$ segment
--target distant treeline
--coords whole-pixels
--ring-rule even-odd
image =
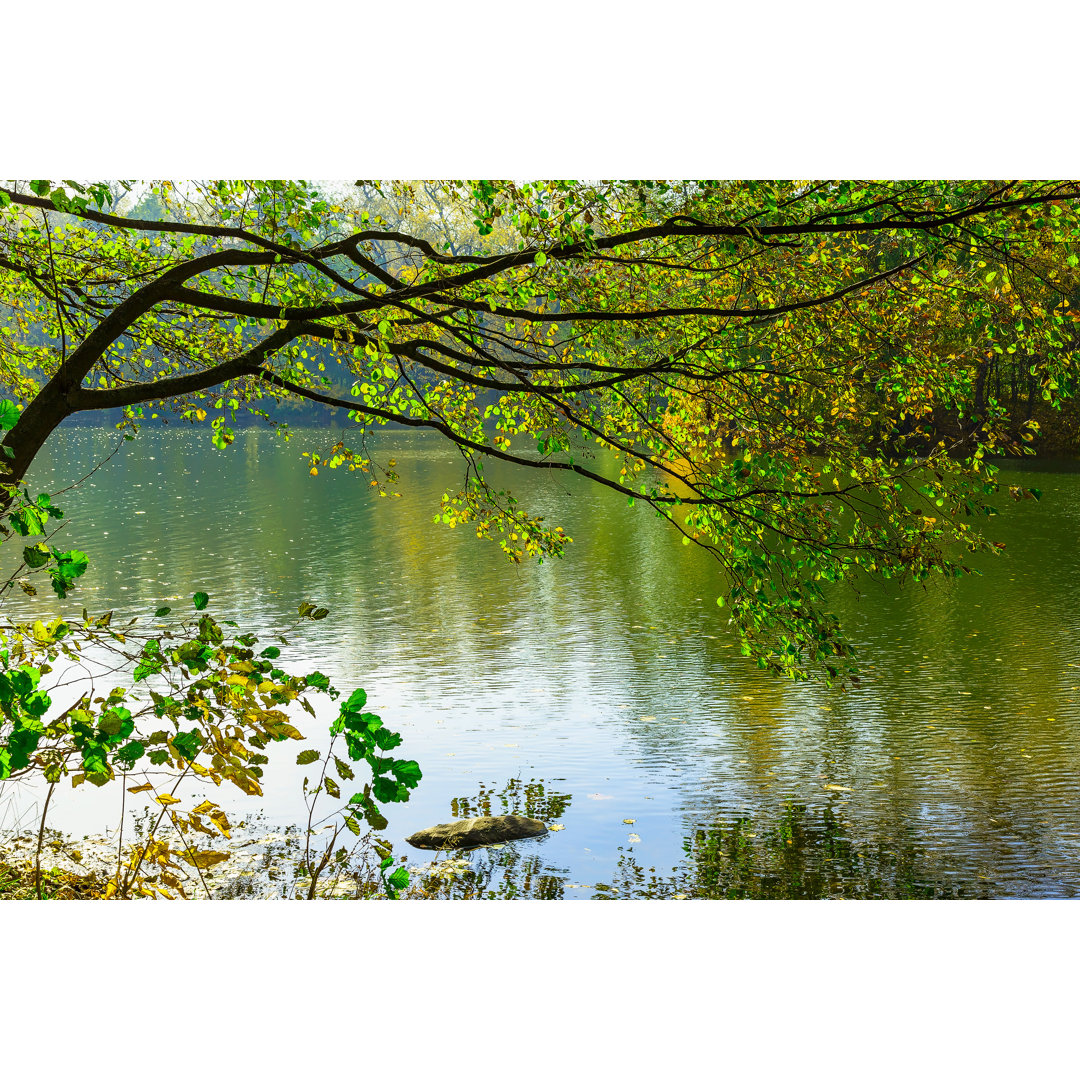
[[[268,401],[266,411],[271,420],[285,422],[294,427],[332,427],[350,423],[345,412],[316,402]],[[113,428],[125,420],[123,409],[117,409],[88,411],[71,415],[61,423],[63,428]],[[178,425],[209,428],[209,418],[202,422],[191,421],[166,408],[151,409],[145,408],[143,417],[138,420],[139,424],[153,427]],[[225,425],[236,430],[264,426],[267,420],[244,411],[238,411],[234,419],[226,416]],[[212,411],[210,415],[217,415],[219,411]]]

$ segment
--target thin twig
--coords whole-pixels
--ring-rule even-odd
[[[47,811],[52,794],[56,786],[57,781],[53,781],[50,785],[41,814],[35,857],[35,874],[37,899],[42,899],[41,876],[40,858],[41,854]]]

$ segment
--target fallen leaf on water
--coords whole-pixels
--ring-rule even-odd
[[[561,824],[553,824],[548,826],[549,831],[559,831],[564,830],[565,826]]]
[[[630,833],[628,838],[631,843],[641,842],[641,839],[639,835],[635,833]]]
[[[623,819],[623,823],[626,824],[631,825],[636,823],[636,819]]]
[[[656,716],[643,716],[638,719],[642,722],[650,722],[656,720]]]
[[[824,785],[824,790],[830,791],[853,792],[853,788],[832,784]]]

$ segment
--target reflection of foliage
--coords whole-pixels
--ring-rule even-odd
[[[476,849],[469,853],[469,860],[460,857],[433,862],[430,873],[413,875],[416,886],[407,894],[410,899],[563,899],[569,870],[545,866],[542,854],[532,850],[533,845],[544,843],[543,837],[534,840],[516,841],[508,845]]]
[[[548,793],[543,782],[533,779],[523,782],[519,777],[507,781],[501,790],[497,790],[481,781],[478,794],[473,798],[461,797],[451,800],[451,812],[455,818],[512,814],[535,818],[547,822],[560,818],[568,806],[572,797],[564,794]]]
[[[416,886],[407,894],[412,898],[474,899],[563,899],[569,870],[547,866],[536,846],[545,842],[540,838],[477,849],[467,853],[458,853],[430,864],[428,872],[415,875]],[[456,798],[451,801],[451,812],[455,818],[512,814],[537,818],[548,823],[561,817],[570,804],[572,796],[547,790],[545,782],[534,778],[524,782],[520,777],[509,780],[500,788],[481,782],[477,796]]]
[[[833,810],[827,806],[819,816],[812,816],[805,805],[787,804],[776,824],[756,824],[746,816],[698,829],[683,843],[689,865],[669,879],[658,876],[654,870],[644,871],[629,854],[621,856],[614,886],[599,889],[602,895],[616,894],[623,898],[780,899],[941,899],[982,898],[990,894],[986,886],[951,878],[927,864],[915,845],[853,839]]]

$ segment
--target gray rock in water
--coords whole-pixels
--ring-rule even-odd
[[[414,847],[426,849],[460,849],[477,847],[540,835],[547,832],[546,824],[536,819],[514,815],[476,817],[439,825],[418,831],[405,839]]]

